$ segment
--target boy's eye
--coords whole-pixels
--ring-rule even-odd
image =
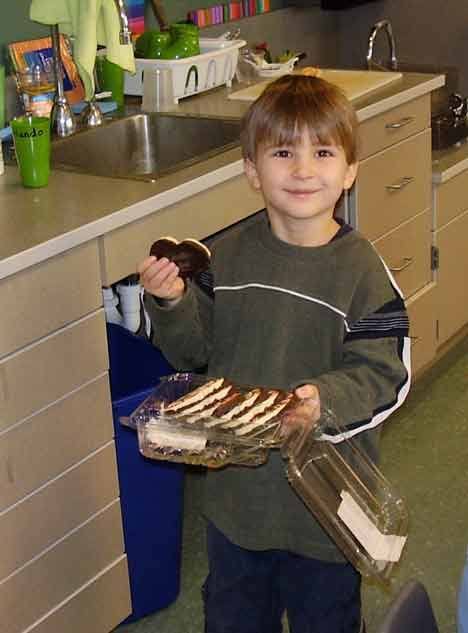
[[[332,150],[327,148],[321,148],[316,151],[316,155],[320,158],[329,157],[334,155]]]
[[[291,151],[287,149],[276,149],[273,154],[276,157],[283,158],[287,158],[291,156]]]

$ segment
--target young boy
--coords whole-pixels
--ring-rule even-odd
[[[408,322],[401,294],[372,246],[360,234],[334,216],[335,207],[344,189],[350,189],[357,173],[357,120],[351,105],[337,88],[318,78],[288,74],[272,82],[244,116],[241,138],[247,178],[252,186],[262,192],[266,210],[222,235],[212,247],[212,293],[179,279],[177,267],[166,259],[146,258],[138,267],[146,292],[146,307],[155,325],[155,341],[175,367],[186,370],[208,364],[208,373],[240,383],[292,390],[309,405],[309,418],[289,418],[286,436],[298,424],[312,427],[323,406],[333,410],[341,430],[329,439],[336,443],[353,436],[374,460],[377,456],[377,428],[403,401],[410,385]],[[360,578],[289,485],[280,453],[272,450],[269,461],[259,468],[229,467],[207,473],[205,507],[210,572],[204,588],[207,633],[280,633],[282,615],[286,610],[291,633],[358,633],[361,627]]]

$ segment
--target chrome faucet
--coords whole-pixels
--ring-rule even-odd
[[[396,46],[391,23],[387,20],[382,20],[375,23],[371,30],[368,41],[368,48],[366,60],[367,60],[367,68],[370,70],[373,66],[373,50],[376,37],[380,30],[384,29],[387,35],[387,38],[390,50],[390,70],[397,70],[398,64],[396,54]]]
[[[65,95],[63,82],[62,65],[60,47],[60,35],[58,25],[56,24],[51,27],[53,59],[54,70],[56,83],[56,91],[53,105],[51,113],[51,128],[61,137],[65,137],[73,134],[76,130],[76,121],[72,110]]]
[[[129,28],[128,18],[125,7],[124,0],[114,0],[117,10],[119,18],[120,26],[120,31],[119,36],[120,44],[132,44],[131,36],[131,32]]]

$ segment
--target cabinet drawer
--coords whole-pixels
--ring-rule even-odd
[[[131,613],[131,607],[127,561],[125,556],[107,570],[69,599],[36,625],[29,629],[30,633],[107,633],[111,631]]]
[[[2,633],[19,633],[47,614],[115,561],[122,556],[124,546],[119,502],[115,501],[111,506],[37,558],[23,568],[0,583],[0,612],[2,616]],[[106,609],[108,605],[102,604],[101,609]]]
[[[420,212],[430,208],[431,204],[431,138],[429,130],[403,142],[361,163],[354,193],[357,210],[357,227],[369,240],[374,240],[383,235]]]
[[[431,283],[412,297],[407,303],[407,307],[410,323],[411,351],[411,363],[413,376],[431,361],[435,357],[437,344],[436,335],[436,321],[435,317],[437,294],[437,284]]]
[[[439,326],[439,345],[444,343],[468,322],[468,285],[467,281],[468,263],[467,241],[468,231],[468,211],[460,216],[435,233],[435,238],[439,251],[439,268],[437,272],[438,294],[437,315]]]
[[[468,170],[461,173],[444,183],[435,187],[435,225],[437,229],[442,227],[459,215],[468,209]]]
[[[41,408],[58,399],[106,371],[108,367],[107,340],[105,326],[104,311],[100,311],[60,330],[54,334],[16,353],[6,357],[0,361],[0,432]]]
[[[115,447],[113,441],[106,446],[8,509],[0,514],[0,543],[9,543],[8,548],[3,548],[0,560],[0,579],[4,578],[36,556],[117,498],[119,494],[115,453]]]
[[[431,119],[430,96],[425,95],[367,120],[360,124],[360,161],[429,127]]]
[[[0,358],[97,309],[102,303],[98,250],[97,242],[93,241],[0,281],[0,294],[2,301],[0,336]]]
[[[246,178],[242,175],[166,208],[157,211],[152,215],[109,233],[102,237],[103,267],[103,284],[108,285],[136,271],[137,263],[148,255],[151,244],[157,239],[163,236],[172,236],[179,240],[187,237],[203,239],[240,220],[256,212],[264,206],[260,195],[252,190],[248,184]]]
[[[431,264],[430,260],[431,238],[431,219],[429,210],[402,224],[397,228],[374,242],[375,247],[384,260],[393,275],[405,298],[408,297],[431,281]]]
[[[107,374],[17,425],[0,435],[0,512],[37,488],[58,475],[67,468],[83,459],[93,451],[110,441],[113,437],[113,428],[108,379]]]

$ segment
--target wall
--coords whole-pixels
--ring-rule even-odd
[[[48,27],[32,22],[29,18],[29,14],[30,0],[6,0],[8,3],[8,10],[4,9],[3,15],[0,21],[0,46],[1,54],[0,61],[6,60],[6,52],[5,48],[7,43],[17,40],[31,39],[48,35],[49,31]]]
[[[307,56],[304,63],[334,66],[338,59],[338,49],[336,37],[338,16],[332,12],[324,12],[315,7],[307,8],[298,8],[290,7],[212,27],[202,28],[201,35],[207,37],[216,37],[228,30],[232,30],[239,26],[241,32],[239,36],[250,44],[257,42],[266,41],[269,45],[273,55],[279,54],[283,50],[288,48],[297,52],[306,52]],[[149,28],[154,28],[156,24],[154,17],[148,7],[146,12],[147,24]]]
[[[362,66],[365,60],[368,34],[373,23],[381,18],[389,18],[392,22],[397,43],[397,54],[399,58],[411,63],[420,63],[432,65],[455,66],[459,68],[459,90],[464,95],[468,95],[468,66],[464,63],[468,58],[468,3],[443,0],[382,0],[342,12],[322,12],[315,5],[315,0],[296,0],[309,9],[290,9],[245,19],[239,22],[242,36],[249,41],[267,40],[274,47],[307,50],[307,63],[331,66],[338,65],[345,67]],[[8,18],[0,20],[0,45],[2,52],[6,43],[15,40],[42,36],[48,33],[47,27],[31,22],[28,17],[30,0],[8,1]],[[185,0],[166,0],[169,19],[181,19]],[[212,27],[203,31],[206,35],[217,34],[235,23],[218,27]],[[155,25],[154,19],[148,6],[148,25]]]
[[[337,22],[337,15],[326,15],[317,8],[291,9],[284,12],[280,10],[241,20],[237,23],[230,23],[215,27],[204,29],[203,33],[207,36],[220,33],[237,25],[241,28],[242,36],[248,40],[257,41],[278,42],[278,48],[307,49],[314,58],[321,55],[332,63],[336,59],[337,47],[330,44],[333,40]],[[33,22],[29,18],[29,9],[31,0],[7,0],[9,4],[8,18],[0,20],[0,63],[7,58],[5,46],[11,41],[42,37],[49,34],[49,27]],[[187,7],[203,6],[213,4],[214,0],[208,0],[206,4],[201,0],[165,0],[167,17],[171,21],[185,19]],[[148,0],[146,1],[146,23],[148,27],[156,27],[156,23]],[[286,4],[288,0],[271,0],[272,9]]]
[[[362,65],[365,61],[368,35],[373,24],[378,20],[388,18],[392,24],[397,46],[397,57],[405,62],[438,66],[453,66],[459,69],[459,90],[464,95],[468,95],[468,67],[466,63],[468,56],[468,3],[464,1],[430,0],[381,0],[380,2],[368,4],[340,13],[338,19],[339,63],[348,67]]]

